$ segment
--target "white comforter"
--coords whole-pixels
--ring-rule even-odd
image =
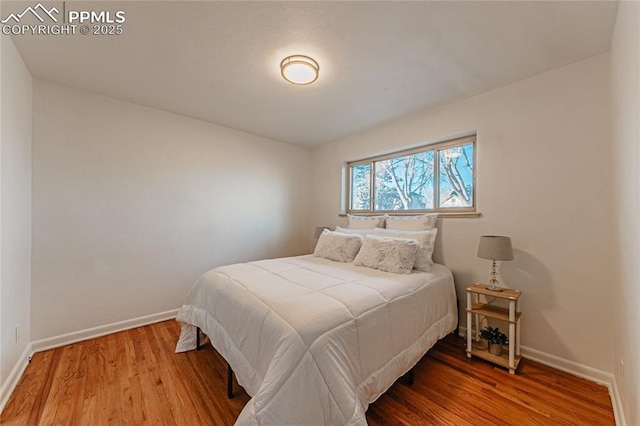
[[[407,275],[393,274],[309,256],[301,256],[219,267],[204,274],[194,285],[177,317],[183,325],[176,352],[195,349],[195,326],[200,327],[218,351],[230,363],[238,381],[252,397],[236,421],[236,425],[366,425],[365,410],[399,377],[408,371],[438,339],[455,329],[457,322],[456,296],[451,272],[445,266],[434,264],[431,272],[417,272]]]

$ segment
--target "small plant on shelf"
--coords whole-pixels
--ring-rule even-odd
[[[508,338],[505,334],[500,331],[498,327],[494,328],[488,326],[481,330],[480,335],[481,338],[487,341],[488,345],[488,351],[494,355],[501,355],[503,346],[508,344]]]

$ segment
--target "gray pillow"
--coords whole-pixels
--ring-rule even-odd
[[[371,235],[367,235],[358,254],[354,260],[354,264],[393,273],[404,274],[409,274],[413,269],[418,251],[421,244],[414,240],[388,238]]]
[[[360,249],[363,239],[362,235],[354,234],[349,234],[334,232],[328,230],[324,230],[319,239],[314,252],[314,256],[320,257],[339,262],[352,262]]]

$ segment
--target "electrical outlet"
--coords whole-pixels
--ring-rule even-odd
[[[15,342],[18,343],[20,342],[20,324],[17,324],[15,330]]]
[[[623,358],[620,358],[620,372],[621,378],[624,378],[624,362]]]

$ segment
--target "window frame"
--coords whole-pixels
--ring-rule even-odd
[[[477,134],[460,137],[407,149],[396,151],[381,155],[366,158],[345,163],[346,169],[346,183],[344,200],[346,214],[371,215],[383,214],[396,215],[410,215],[428,213],[438,213],[444,216],[448,213],[455,215],[476,214],[477,176]],[[450,207],[446,208],[436,207],[432,209],[390,210],[375,210],[375,162],[431,151],[434,151],[434,206],[439,205],[440,189],[440,156],[439,151],[469,144],[473,144],[473,174],[472,183],[473,187],[472,200],[472,205],[468,207]],[[352,168],[366,164],[370,164],[369,181],[369,209],[351,209],[351,202]]]

